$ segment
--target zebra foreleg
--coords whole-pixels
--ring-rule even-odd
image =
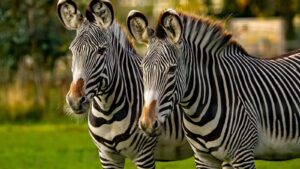
[[[102,152],[104,151],[100,152],[99,150],[100,161],[103,169],[124,169],[125,159],[124,157],[119,154],[111,152]]]
[[[243,113],[245,117],[243,118],[245,119],[242,126],[239,126],[240,128],[236,135],[241,135],[240,139],[241,137],[240,143],[238,147],[234,152],[234,156],[231,160],[231,164],[233,168],[238,169],[253,169],[255,168],[254,155],[254,149],[257,143],[258,138],[257,123],[256,125],[257,119],[256,119],[252,117],[256,117],[251,112],[246,109],[244,109],[245,113]]]
[[[145,151],[145,150],[136,157],[133,161],[137,168],[138,169],[155,169],[155,160],[154,155],[153,148],[148,148],[150,149],[146,149],[149,151]]]
[[[155,169],[155,161],[153,153],[150,154],[141,156],[140,156],[134,161],[135,165],[136,165],[137,169]]]
[[[233,162],[232,165],[234,169],[255,169],[255,165],[254,158],[253,156],[249,156],[248,158],[244,158],[243,160],[238,160]]]
[[[247,147],[244,143],[243,146],[242,144],[243,148],[240,148],[235,154],[235,155],[231,161],[231,164],[234,169],[254,169],[255,167],[254,156],[253,149],[253,145],[249,144],[246,145],[248,145]]]

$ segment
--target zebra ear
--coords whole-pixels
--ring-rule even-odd
[[[182,35],[182,24],[180,18],[178,14],[175,10],[171,9],[167,9],[161,16],[160,20],[160,24],[164,29],[165,33],[166,33],[168,38],[174,43],[177,43],[180,39]]]
[[[153,30],[152,29],[148,27],[148,23],[147,19],[144,14],[136,10],[131,10],[128,15],[127,20],[127,26],[130,33],[138,43],[148,43],[148,41],[149,37],[153,34]]]
[[[62,23],[67,29],[71,30],[75,30],[81,27],[81,26],[83,22],[83,17],[77,7],[75,3],[71,0],[59,0],[58,4],[57,5],[57,9],[59,17]]]
[[[109,0],[92,0],[90,3],[88,11],[93,15],[89,17],[87,15],[87,17],[90,22],[94,22],[94,20],[99,27],[108,28],[113,22],[114,18],[114,14],[113,7]]]

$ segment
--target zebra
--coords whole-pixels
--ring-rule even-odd
[[[174,111],[174,116],[170,117],[162,132],[161,137],[150,137],[144,134],[138,127],[138,120],[142,111],[143,101],[143,96],[142,73],[140,68],[141,58],[136,52],[119,23],[114,20],[114,13],[112,4],[107,0],[93,0],[91,1],[84,17],[77,8],[76,3],[70,0],[60,0],[57,7],[60,20],[65,27],[70,30],[76,30],[77,34],[70,46],[72,54],[72,70],[73,80],[66,98],[67,103],[73,114],[78,115],[88,112],[88,126],[90,135],[99,152],[100,161],[103,168],[124,168],[125,157],[131,159],[137,168],[143,169],[150,168],[155,168],[155,160],[169,161],[185,159],[192,156],[193,152],[185,137],[181,124],[182,122],[182,114],[178,111],[183,111],[178,105]]]
[[[144,26],[147,21],[146,17],[141,13],[134,11],[129,16],[133,23],[135,19],[139,24],[130,24],[128,28],[133,36],[138,42],[147,44],[148,48],[142,62],[145,102],[142,114],[149,116],[139,120],[141,128],[150,135],[160,128],[156,123],[163,124],[174,108],[175,104],[180,104],[184,110],[183,127],[187,138],[195,154],[196,168],[219,168],[223,167],[234,168],[255,168],[254,159],[269,160],[285,160],[300,157],[300,50],[285,54],[272,59],[266,59],[256,58],[248,54],[246,50],[233,39],[231,34],[227,33],[220,25],[210,19],[198,17],[171,9],[167,9],[161,13],[155,30]],[[150,120],[150,125],[146,124],[145,119]]]

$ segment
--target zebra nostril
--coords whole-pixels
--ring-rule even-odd
[[[79,103],[81,104],[85,102],[86,101],[86,97],[82,97],[81,99],[80,97]]]
[[[158,128],[159,125],[157,120],[156,120],[153,125],[153,127],[154,129]]]

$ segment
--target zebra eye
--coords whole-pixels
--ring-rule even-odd
[[[171,65],[168,70],[168,74],[174,74],[176,70],[177,65]]]
[[[97,52],[99,55],[103,55],[105,53],[106,49],[107,48],[102,47],[100,48],[99,48]]]

